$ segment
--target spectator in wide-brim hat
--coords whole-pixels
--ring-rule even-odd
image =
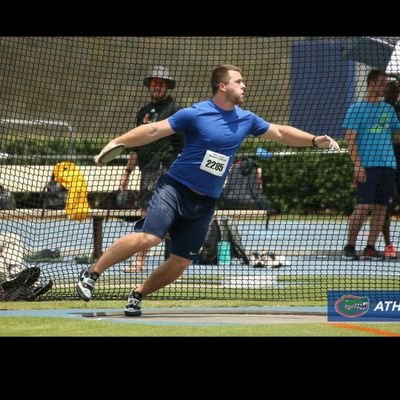
[[[166,67],[162,66],[155,66],[148,75],[148,76],[144,78],[143,83],[146,87],[150,87],[150,83],[153,78],[158,78],[164,80],[167,84],[167,88],[171,90],[175,88],[176,83],[175,79],[171,76],[169,71]]]
[[[138,205],[142,210],[143,217],[144,216],[151,196],[156,183],[159,177],[164,174],[181,151],[183,146],[183,135],[175,135],[163,139],[157,142],[133,149],[127,163],[121,179],[118,197],[119,206],[123,208],[130,208],[128,187],[129,183],[129,177],[135,166],[138,166],[141,172],[140,193],[138,201]],[[171,75],[169,70],[164,66],[159,65],[152,68],[143,80],[143,84],[148,88],[151,101],[140,109],[136,116],[136,126],[155,122],[167,118],[173,114],[179,109],[173,97],[167,91],[174,89],[176,85],[176,81]],[[124,269],[124,272],[129,273],[139,272],[146,269],[146,252],[138,252],[134,260],[131,265]]]

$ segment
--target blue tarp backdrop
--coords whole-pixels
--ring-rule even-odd
[[[348,107],[354,98],[355,88],[355,69],[354,62],[343,57],[342,52],[342,42],[338,40],[308,40],[294,42],[292,50],[291,71],[290,123],[299,128],[317,134],[327,134],[336,138],[342,138],[344,133],[341,125]]]

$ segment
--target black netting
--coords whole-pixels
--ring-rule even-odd
[[[78,299],[75,288],[80,270],[93,261],[120,236],[132,232],[134,223],[140,218],[156,179],[178,154],[181,143],[157,142],[149,149],[136,149],[139,164],[131,168],[127,163],[131,150],[100,169],[94,165],[93,158],[109,140],[142,123],[166,118],[178,109],[211,97],[210,79],[213,69],[220,64],[236,64],[242,69],[246,87],[246,100],[242,107],[275,124],[290,125],[314,134],[328,134],[338,141],[342,151],[334,152],[313,148],[294,148],[250,136],[242,143],[217,206],[214,229],[218,234],[211,246],[215,254],[211,262],[199,257],[179,279],[150,297],[164,299],[234,299],[286,301],[294,300],[309,301],[325,299],[328,289],[399,289],[399,262],[397,258],[368,259],[363,256],[369,233],[369,224],[365,223],[359,233],[355,249],[361,256],[359,260],[343,259],[343,250],[348,240],[348,219],[355,206],[353,165],[348,153],[342,124],[351,103],[362,99],[366,91],[368,73],[375,68],[386,70],[395,81],[400,69],[397,49],[398,37],[38,37],[2,37],[0,41],[0,85],[2,96],[0,107],[0,228],[1,248],[0,283],[13,281],[20,268],[40,266],[40,283],[45,286],[52,279],[53,287],[43,295],[14,293],[13,297],[29,299]],[[144,280],[169,254],[164,242],[146,253],[142,271],[132,269],[133,258],[112,267],[96,282],[96,299],[125,299],[130,289]],[[149,77],[168,77],[168,98],[162,106],[141,108],[149,103]],[[391,205],[390,241],[399,248],[398,198]],[[69,175],[64,188],[54,178],[67,171]],[[385,242],[380,232],[375,249],[385,253]],[[124,192],[119,189],[128,166],[129,183]],[[68,195],[74,196],[74,206],[68,206]]]

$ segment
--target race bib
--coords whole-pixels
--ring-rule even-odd
[[[207,150],[202,162],[200,166],[200,169],[209,173],[216,176],[222,176],[226,169],[229,161],[229,157],[219,153]]]

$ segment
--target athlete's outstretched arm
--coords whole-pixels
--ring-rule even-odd
[[[275,141],[292,146],[297,147],[301,147],[314,146],[320,148],[327,148],[335,150],[340,150],[340,148],[336,141],[327,135],[316,136],[307,132],[301,130],[291,126],[285,125],[270,124],[269,128],[261,137],[267,140],[271,140]]]

